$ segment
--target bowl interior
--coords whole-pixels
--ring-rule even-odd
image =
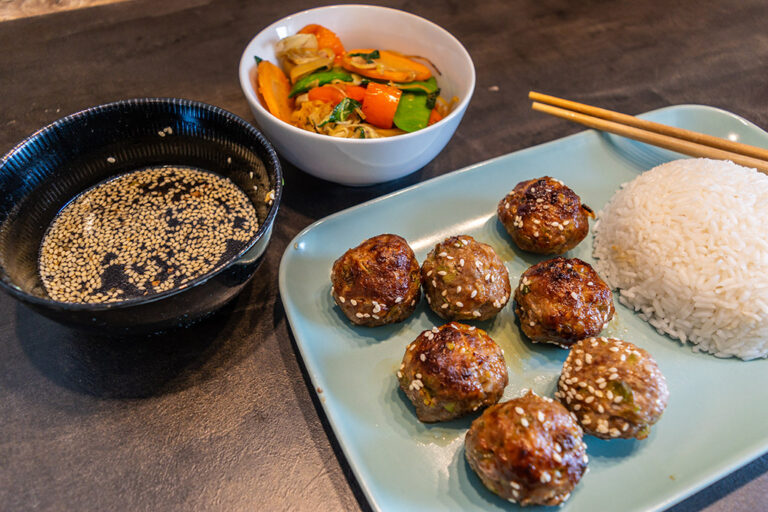
[[[38,273],[39,248],[44,234],[57,213],[79,193],[111,177],[151,166],[172,165],[195,167],[228,177],[247,194],[255,206],[261,227],[243,252],[267,229],[267,218],[274,215],[269,204],[264,200],[267,193],[280,188],[275,153],[257,131],[244,129],[247,123],[216,107],[184,100],[145,99],[124,101],[93,108],[62,119],[41,130],[20,144],[0,161],[0,195],[5,199],[0,206],[0,280],[11,289],[45,301],[49,300]],[[201,276],[185,286],[192,286],[207,276]],[[133,299],[116,304],[143,300]],[[205,275],[217,272],[221,267]]]
[[[418,55],[429,59],[437,68],[430,66],[435,73],[443,98],[449,100],[455,96],[460,100],[454,112],[461,111],[469,101],[474,88],[475,78],[474,66],[468,53],[457,39],[437,25],[416,15],[389,8],[361,5],[338,5],[307,10],[287,17],[272,24],[259,33],[246,48],[240,64],[240,79],[245,93],[251,103],[265,115],[270,115],[259,101],[253,85],[255,66],[254,55],[277,64],[274,47],[280,39],[296,33],[307,24],[314,23],[320,24],[334,31],[339,37],[347,50],[358,48],[373,48],[393,50],[409,55]],[[343,139],[348,142],[360,141]]]

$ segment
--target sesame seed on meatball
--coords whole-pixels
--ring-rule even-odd
[[[561,254],[575,247],[586,237],[589,228],[588,217],[594,217],[593,211],[587,206],[582,204],[578,195],[559,180],[546,176],[541,178],[520,182],[499,204],[497,210],[498,217],[513,240],[522,250],[540,254]]]
[[[331,274],[333,298],[342,311],[354,324],[364,326],[378,326],[402,321],[412,314],[420,298],[419,265],[412,250],[405,240],[399,236],[391,234],[382,234],[366,240],[358,246],[347,251],[334,262]]]
[[[629,342],[613,338],[586,338],[575,344],[565,362],[555,395],[565,406],[575,414],[585,432],[604,439],[619,438],[632,438],[643,439],[648,436],[651,426],[659,420],[668,402],[669,393],[665,378],[649,353]]]
[[[424,261],[421,270],[421,280],[429,305],[438,316],[447,320],[486,320],[496,315],[506,304],[510,298],[511,288],[507,269],[490,245],[478,242],[468,235],[452,236],[437,244]]]
[[[586,337],[598,335],[614,315],[613,295],[610,289],[589,264],[577,258],[556,257],[533,265],[522,274],[520,282],[515,291],[515,311],[524,334],[534,342],[552,343],[567,348],[577,341]]]
[[[414,404],[417,416],[421,422],[435,422],[453,419],[497,402],[501,397],[508,381],[507,368],[501,348],[481,329],[454,322],[422,332],[407,348],[397,375],[401,389]]]
[[[524,396],[489,407],[482,415],[473,422],[466,436],[465,455],[469,464],[487,488],[501,497],[521,505],[558,505],[566,500],[587,469],[588,460],[582,430],[568,411],[559,402],[529,392]]]

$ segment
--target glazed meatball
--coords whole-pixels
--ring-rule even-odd
[[[403,238],[392,234],[383,234],[366,240],[356,248],[350,249],[334,262],[331,274],[333,299],[344,313],[354,324],[365,326],[378,326],[402,321],[412,314],[420,298],[419,265],[412,250]]]
[[[497,216],[515,243],[522,250],[540,254],[561,254],[575,247],[586,237],[589,228],[588,217],[594,217],[594,212],[587,206],[582,204],[579,196],[559,180],[547,176],[540,178],[521,182],[498,204]]]
[[[433,422],[449,420],[495,403],[500,399],[508,381],[507,369],[502,350],[483,330],[455,322],[422,332],[407,348],[397,376],[402,390],[415,406],[417,417],[423,422]]]
[[[515,291],[515,311],[524,334],[534,342],[543,342],[555,344],[567,348],[579,340],[588,337],[598,335],[614,315],[614,309],[612,292],[588,263],[576,258],[570,259],[557,257],[532,266],[522,274],[520,282]]]
[[[584,339],[575,344],[565,362],[555,397],[575,414],[585,432],[604,439],[617,438],[632,438],[643,439],[647,437],[651,426],[659,420],[667,404],[669,393],[665,379],[653,358],[644,350],[629,342],[611,338],[600,337]]]
[[[463,235],[448,238],[439,244],[429,253],[421,268],[421,281],[430,307],[439,316],[447,320],[486,320],[496,315],[508,301],[511,293],[508,271],[491,246],[475,241],[471,236]]]
[[[586,471],[588,460],[582,431],[570,413],[558,402],[529,392],[522,397],[492,406],[473,422],[466,436],[465,455],[469,464],[478,475],[486,487],[503,498],[521,505],[557,505],[567,500],[571,492]]]

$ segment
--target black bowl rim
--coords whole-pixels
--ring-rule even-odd
[[[101,303],[71,303],[42,298],[29,294],[0,278],[0,287],[20,300],[39,306],[76,312],[99,312],[120,309],[125,309],[162,300],[204,284],[211,279],[225,271],[253,247],[272,228],[282,196],[283,180],[281,165],[275,149],[266,137],[252,125],[239,116],[219,107],[199,101],[180,98],[148,97],[119,100],[87,108],[59,119],[39,129],[21,141],[0,159],[0,172],[11,159],[26,146],[42,136],[62,126],[82,120],[104,111],[129,105],[133,107],[152,104],[164,104],[199,108],[230,119],[238,125],[254,138],[266,149],[268,171],[270,164],[275,174],[274,200],[266,217],[248,244],[221,266],[179,287],[144,298],[140,297],[117,302]]]

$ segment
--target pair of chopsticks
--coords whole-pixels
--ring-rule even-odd
[[[737,164],[758,169],[762,172],[768,174],[768,150],[684,129],[644,120],[628,115],[531,91],[528,97],[533,100],[532,109],[601,130],[691,156],[726,160],[730,160]]]

